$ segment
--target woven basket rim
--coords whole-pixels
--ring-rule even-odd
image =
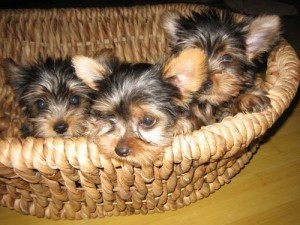
[[[293,70],[289,74],[277,80],[273,87],[269,91],[268,95],[271,99],[271,105],[280,108],[269,108],[262,112],[258,113],[250,113],[246,114],[240,113],[234,116],[227,117],[221,122],[201,127],[199,130],[195,130],[191,134],[183,135],[179,135],[175,137],[172,146],[178,145],[178,142],[183,141],[188,142],[184,144],[190,143],[192,138],[196,136],[202,138],[202,142],[208,135],[216,143],[206,143],[212,152],[216,153],[217,151],[224,152],[236,145],[245,148],[254,140],[259,138],[275,123],[277,119],[289,105],[296,93],[299,83],[299,68],[300,63],[292,47],[283,39],[280,45],[285,51],[290,53],[292,57],[288,57],[292,61],[286,62],[288,69]],[[64,140],[78,142],[83,142],[87,145],[93,145],[85,136],[80,137],[64,138],[58,137],[40,138],[26,137],[28,143],[36,140],[46,143],[64,142]],[[17,137],[1,138],[0,141],[0,146],[9,143],[17,143],[22,148],[24,141]],[[272,53],[278,56],[282,62],[286,61],[286,57],[280,55],[275,49]],[[260,127],[259,129],[252,126],[253,131],[249,132],[245,131],[251,126],[251,123],[257,123]],[[280,98],[287,98],[288,102],[285,102]],[[241,132],[249,136],[241,137]],[[228,130],[233,129],[231,134]],[[250,126],[245,127],[245,123]],[[227,146],[223,145],[227,141]],[[115,164],[119,167],[119,162]],[[226,138],[226,132],[228,133]]]

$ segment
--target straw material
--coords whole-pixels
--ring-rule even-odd
[[[296,93],[299,84],[300,64],[293,48],[283,39],[279,46],[274,49],[268,60],[268,67],[265,86],[269,88],[269,95],[273,107],[261,113],[241,114],[227,118],[221,123],[208,126],[189,135],[175,137],[172,146],[167,147],[163,157],[155,162],[154,166],[135,167],[105,158],[95,144],[89,142],[83,137],[69,139],[57,138],[35,138],[19,139],[19,128],[23,120],[10,88],[6,83],[1,70],[0,79],[0,204],[22,213],[43,217],[57,219],[65,218],[70,219],[92,218],[105,216],[160,212],[182,207],[208,196],[223,185],[227,183],[248,163],[258,146],[258,142],[288,106]],[[201,11],[204,6],[183,4],[148,6],[125,8],[26,10],[10,10],[0,11],[0,59],[10,57],[19,62],[31,62],[38,57],[52,56],[57,57],[79,54],[90,55],[104,47],[114,47],[121,58],[130,61],[143,61],[154,62],[168,50],[168,45],[159,24],[159,16],[164,10],[174,8],[187,15],[192,10]]]

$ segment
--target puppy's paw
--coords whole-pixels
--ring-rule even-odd
[[[240,112],[246,113],[257,112],[261,112],[271,105],[270,99],[263,93],[246,93],[244,94],[243,94],[238,97],[237,106]]]

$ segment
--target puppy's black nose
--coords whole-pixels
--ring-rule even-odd
[[[121,157],[125,157],[129,155],[130,151],[130,149],[126,147],[122,146],[118,147],[116,147],[115,150],[116,154]]]
[[[60,134],[61,134],[65,133],[68,129],[68,124],[64,122],[59,122],[55,124],[53,128],[54,131]]]

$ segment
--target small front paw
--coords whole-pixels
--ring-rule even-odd
[[[270,98],[263,94],[260,95],[252,94],[247,93],[249,94],[243,94],[238,98],[238,102],[237,102],[239,110],[240,111],[244,113],[255,112],[261,112],[271,105]]]

